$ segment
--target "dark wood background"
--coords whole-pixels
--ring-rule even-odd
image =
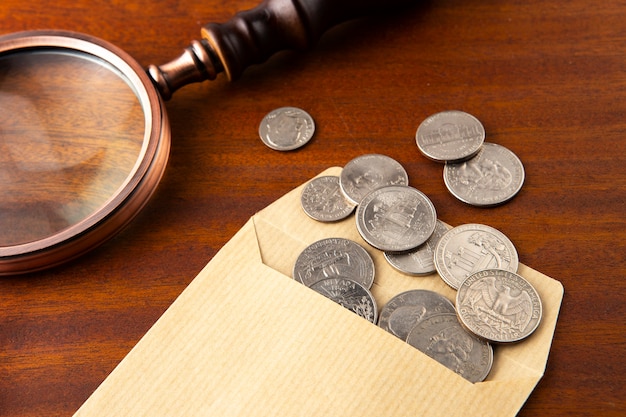
[[[533,0],[430,0],[399,14],[353,21],[329,31],[312,51],[283,53],[246,72],[241,80],[230,84],[224,79],[183,87],[166,106],[172,123],[173,146],[167,172],[154,198],[136,220],[115,238],[82,258],[44,273],[0,278],[0,416],[68,416],[73,414],[210,259],[254,213],[329,166],[339,166],[364,153],[385,153],[405,165],[411,184],[431,197],[441,219],[451,224],[484,223],[500,229],[515,243],[522,262],[562,282],[566,291],[546,373],[519,415],[524,416],[620,416],[625,414],[626,281],[626,3],[620,0],[548,2]],[[236,11],[256,6],[256,1],[180,0],[58,0],[54,2],[0,1],[0,33],[49,28],[74,30],[101,37],[126,50],[144,66],[163,63],[178,55],[205,23],[227,21]],[[473,208],[452,198],[442,181],[442,166],[421,156],[413,139],[419,123],[430,114],[447,109],[465,110],[482,120],[488,140],[509,147],[524,161],[527,178],[520,195],[504,206],[489,209]],[[285,105],[301,107],[311,113],[318,124],[314,140],[300,150],[283,154],[265,147],[257,136],[258,123],[268,111]]]

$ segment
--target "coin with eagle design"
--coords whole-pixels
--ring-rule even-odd
[[[471,332],[484,339],[499,343],[516,342],[526,338],[536,330],[541,320],[542,314],[542,302],[536,290],[526,279],[515,273],[504,270],[492,269],[476,272],[463,281],[458,290],[456,300],[457,314],[461,323]]]

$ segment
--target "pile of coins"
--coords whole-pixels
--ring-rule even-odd
[[[410,275],[428,275],[437,272],[448,286],[458,290],[455,304],[436,292],[425,290],[410,290],[394,296],[379,312],[376,302],[369,290],[375,278],[374,263],[366,249],[356,242],[342,238],[328,238],[310,244],[297,258],[293,271],[294,279],[331,299],[410,344],[471,382],[478,382],[487,378],[493,362],[492,342],[500,343],[517,342],[529,336],[537,327],[541,318],[541,302],[535,288],[517,273],[518,256],[514,246],[504,234],[486,225],[468,224],[450,228],[437,219],[435,207],[427,196],[409,185],[408,176],[401,164],[387,156],[369,153],[346,163],[339,176],[323,176],[313,179],[304,187],[301,197],[301,207],[309,217],[322,222],[332,222],[345,219],[355,211],[356,227],[363,240],[376,249],[383,251],[385,259],[397,270]]]
[[[418,128],[416,134],[416,142],[421,154],[434,161],[444,163],[444,183],[452,195],[464,202],[474,206],[487,207],[502,204],[513,198],[522,188],[525,176],[523,164],[513,152],[498,144],[485,142],[485,130],[482,124],[476,117],[462,111],[452,110],[434,114],[425,119]]]

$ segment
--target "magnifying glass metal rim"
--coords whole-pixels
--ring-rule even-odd
[[[96,58],[104,61],[117,70],[126,79],[138,98],[144,112],[145,124],[143,147],[130,174],[113,195],[96,210],[82,220],[52,235],[35,241],[0,247],[0,275],[24,273],[48,268],[71,260],[92,249],[110,238],[132,220],[148,201],[154,192],[165,170],[169,154],[171,139],[169,123],[163,101],[144,68],[123,50],[99,38],[75,32],[65,31],[26,31],[0,37],[0,57],[15,53],[41,50],[78,53]]]

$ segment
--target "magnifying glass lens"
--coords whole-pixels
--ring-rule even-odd
[[[18,52],[0,57],[0,246],[13,246],[44,239],[84,220],[106,204],[108,200],[126,185],[140,160],[145,145],[146,115],[133,87],[122,74],[104,60],[82,52],[52,49]]]

